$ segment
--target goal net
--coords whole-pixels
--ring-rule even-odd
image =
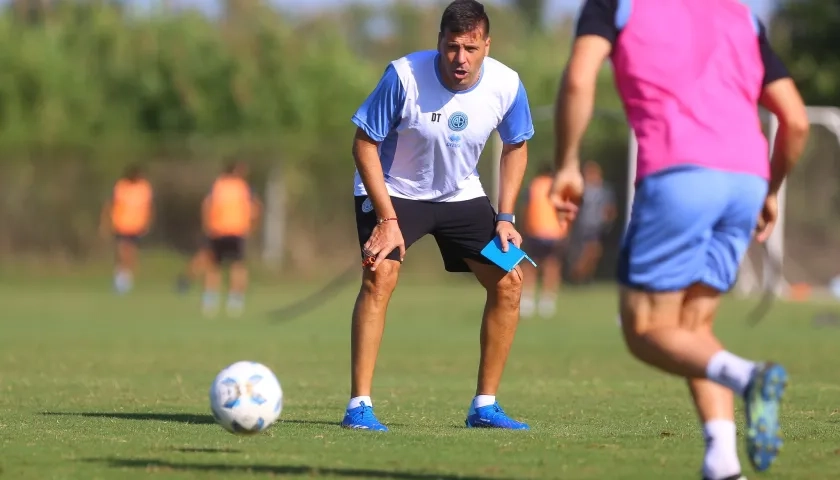
[[[752,244],[744,260],[735,291],[744,295],[773,291],[776,295],[787,298],[800,298],[828,293],[833,278],[840,277],[840,107],[808,106],[807,110],[812,127],[809,141],[804,156],[785,182],[780,193],[780,216],[772,236],[765,245]],[[626,222],[633,200],[637,145],[632,130],[628,135],[626,202]],[[762,110],[762,120],[772,150],[778,124],[774,116]],[[552,117],[549,105],[535,110],[535,119],[548,120]],[[609,117],[615,116],[617,112],[599,112],[600,121],[614,122]],[[494,161],[493,184],[498,182],[498,164]],[[501,143],[496,138],[493,145],[496,150],[494,157],[498,158]],[[498,191],[494,187],[490,196],[495,199]]]
[[[808,113],[812,129],[805,153],[784,184],[780,193],[780,214],[778,224],[766,246],[752,245],[742,268],[737,287],[738,292],[745,295],[771,291],[784,298],[803,300],[813,295],[825,296],[832,279],[840,274],[840,212],[840,127],[840,108],[809,106]],[[777,127],[777,119],[767,114],[768,137],[772,148]]]

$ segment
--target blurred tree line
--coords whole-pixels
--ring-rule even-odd
[[[772,43],[789,68],[807,103],[812,105],[840,106],[840,36],[840,2],[821,0],[782,0],[770,27]]]
[[[289,235],[295,235],[302,250],[315,254],[353,243],[350,201],[353,166],[350,147],[354,127],[348,119],[377,82],[387,62],[414,50],[435,48],[441,8],[420,8],[401,1],[386,9],[355,5],[307,18],[291,18],[260,0],[228,0],[221,16],[212,18],[197,11],[166,7],[140,14],[121,1],[15,0],[0,13],[0,221],[0,252],[53,252],[81,258],[103,251],[95,233],[99,210],[117,176],[128,163],[141,162],[148,167],[157,191],[158,224],[150,240],[174,247],[195,248],[198,231],[198,204],[223,160],[233,154],[254,164],[254,184],[261,191],[270,170],[280,167],[287,181],[291,216]],[[493,41],[490,54],[519,71],[534,107],[552,103],[571,40],[571,20],[548,26],[539,21],[542,1],[520,0],[517,7],[490,7]],[[608,120],[595,125],[588,145],[619,173],[624,172],[625,124]],[[551,120],[539,120],[532,150],[534,165],[546,159],[551,147]],[[602,108],[617,110],[619,105],[606,68],[599,102]],[[489,162],[483,161],[482,173],[489,172]]]

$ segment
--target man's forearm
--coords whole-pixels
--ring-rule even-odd
[[[581,142],[593,114],[595,89],[584,82],[576,79],[567,72],[563,76],[555,108],[555,165],[556,169],[569,168],[579,168],[578,154]]]
[[[385,182],[384,174],[376,146],[365,142],[357,141],[354,144],[353,154],[356,166],[368,196],[373,204],[376,214],[381,218],[392,218],[396,216]]]
[[[780,124],[775,138],[770,170],[769,194],[776,194],[779,190],[789,172],[797,163],[803,152],[808,138],[807,129],[799,128],[791,128],[783,124]]]
[[[527,165],[527,141],[515,146],[511,145],[506,145],[503,149],[500,161],[501,161],[500,169],[498,209],[499,213],[511,213],[515,210],[515,205],[524,177]]]

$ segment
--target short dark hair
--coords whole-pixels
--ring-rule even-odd
[[[472,31],[478,28],[482,28],[485,38],[490,32],[490,21],[483,4],[475,0],[455,0],[447,6],[442,15],[439,35],[443,36],[447,32],[459,34]]]

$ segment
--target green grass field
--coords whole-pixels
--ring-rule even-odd
[[[466,280],[436,286],[409,280],[397,289],[378,365],[374,401],[380,419],[392,428],[387,434],[341,430],[338,426],[348,396],[349,316],[356,286],[350,286],[312,312],[287,322],[269,323],[264,312],[297,299],[318,286],[254,286],[247,315],[237,320],[207,320],[198,315],[198,293],[178,297],[165,285],[141,286],[130,296],[119,298],[110,293],[107,282],[0,283],[0,442],[0,477],[12,479],[248,478],[513,479],[698,479],[703,443],[683,382],[641,366],[626,353],[616,326],[613,289],[569,290],[561,297],[562,309],[554,319],[522,320],[498,399],[510,414],[531,424],[531,432],[467,430],[462,423],[474,389],[483,291]],[[783,418],[787,443],[780,461],[762,479],[836,479],[840,463],[840,329],[810,325],[817,306],[778,304],[760,327],[749,329],[742,319],[755,302],[727,301],[717,330],[733,351],[752,358],[771,357],[786,364],[792,377]],[[285,402],[281,420],[261,436],[237,438],[214,424],[209,412],[207,394],[211,380],[223,366],[247,358],[271,366],[284,386]],[[744,474],[756,479],[743,456]]]

